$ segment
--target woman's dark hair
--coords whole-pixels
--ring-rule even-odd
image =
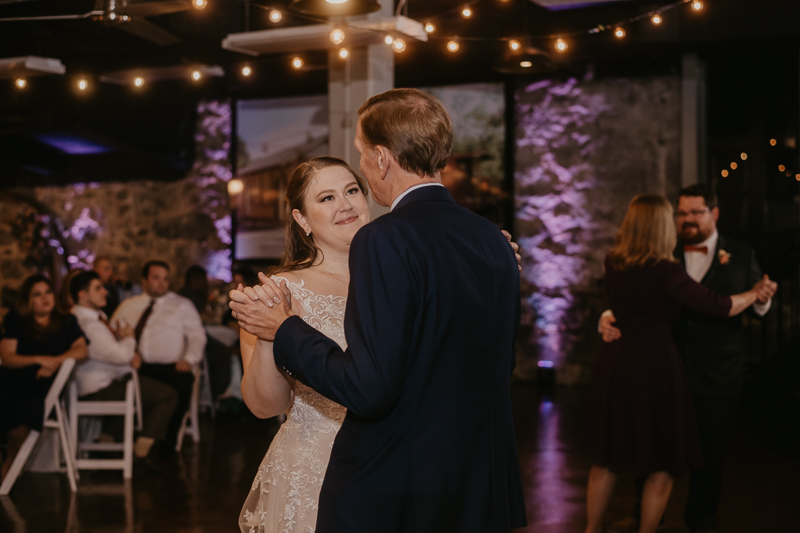
[[[49,323],[46,327],[42,327],[35,319],[31,307],[31,294],[34,286],[40,283],[46,283],[54,294],[54,304],[56,291],[53,282],[48,278],[40,274],[34,274],[25,279],[21,285],[17,297],[16,310],[29,332],[36,334],[42,334],[49,336],[57,332],[62,326],[66,320],[66,315],[60,312],[56,304],[50,314]]]
[[[315,262],[320,252],[314,243],[313,236],[308,236],[300,225],[291,217],[291,212],[295,209],[303,212],[306,192],[318,172],[326,168],[339,166],[349,171],[353,176],[363,194],[367,196],[367,190],[363,180],[344,160],[332,157],[323,156],[313,158],[297,167],[287,183],[286,198],[289,214],[286,226],[286,239],[285,252],[280,264],[270,270],[270,274],[300,270],[312,266]]]

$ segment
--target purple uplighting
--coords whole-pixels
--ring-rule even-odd
[[[58,133],[36,134],[33,138],[66,154],[73,155],[93,155],[105,153],[112,151],[111,148],[76,135]]]

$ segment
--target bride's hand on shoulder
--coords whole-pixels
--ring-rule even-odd
[[[516,242],[512,241],[512,237],[510,233],[506,230],[502,230],[503,235],[505,236],[513,250],[515,254],[515,257],[517,261],[518,270],[521,272],[522,271],[521,262],[521,256],[518,252],[519,246]]]

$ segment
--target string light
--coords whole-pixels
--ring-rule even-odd
[[[338,53],[340,59],[347,59],[347,58],[349,54],[348,50],[345,48],[341,48]]]
[[[777,145],[777,140],[773,138],[773,139],[770,140],[770,145],[774,147],[775,146]]]
[[[728,177],[729,173],[728,170],[724,169],[721,172],[721,174],[723,178]]]
[[[283,16],[282,12],[280,10],[276,9],[271,9],[269,13],[269,20],[273,23],[278,23],[282,20]]]
[[[393,44],[392,43],[392,48],[395,53],[401,53],[405,51],[407,46],[405,41],[401,38],[395,38]]]
[[[88,81],[85,79],[81,79],[77,81],[77,86],[79,90],[84,91],[88,88]]]
[[[133,82],[134,86],[138,88],[140,88],[144,85],[145,81],[144,78],[140,77],[136,77]]]
[[[615,37],[618,39],[623,39],[626,35],[626,34],[625,30],[621,27],[617,27],[614,32]]]
[[[530,61],[525,60],[520,62],[520,67],[525,68],[531,68],[533,65],[534,64]]]
[[[388,45],[392,45],[394,41],[394,38],[390,35],[387,34],[384,39],[384,42]]]
[[[248,77],[252,75],[252,68],[249,66],[244,66],[241,71],[242,75],[246,77]]]
[[[800,174],[797,174],[796,177],[796,179],[799,183],[800,181]]]
[[[654,25],[658,26],[659,25],[663,22],[663,18],[662,17],[659,13],[657,13],[652,16],[651,21]]]
[[[747,160],[748,156],[746,152],[745,154],[744,152],[740,154],[740,158],[744,161]]]
[[[704,9],[704,5],[702,1],[698,0],[694,0],[691,5],[692,9],[697,12],[698,12]]]
[[[208,6],[208,0],[192,0],[192,7],[196,10],[201,11],[207,8]]]
[[[430,34],[434,33],[436,29],[435,25],[429,22],[425,24],[425,31]]]
[[[345,33],[341,28],[336,28],[330,32],[330,39],[333,44],[337,45],[341,44],[345,39]]]
[[[779,169],[780,172],[784,172],[786,169],[787,168],[783,165],[779,165],[778,169]]]
[[[24,89],[27,85],[27,81],[23,78],[17,78],[15,81],[15,87],[18,89]]]
[[[465,5],[461,12],[462,16],[467,19],[471,18],[471,17],[473,13],[470,7]]]
[[[556,50],[560,53],[564,53],[568,48],[568,44],[562,39],[560,38],[556,40],[555,46]]]
[[[452,53],[455,53],[459,51],[460,47],[460,46],[459,42],[455,39],[451,39],[447,44],[447,50]]]
[[[515,39],[511,39],[508,44],[510,49],[513,51],[518,51],[521,47],[521,42]]]
[[[730,164],[732,170],[736,170],[738,168],[738,164],[736,162],[732,162],[731,165]]]
[[[302,68],[304,64],[303,60],[299,57],[294,57],[291,62],[292,66],[295,70],[298,70]]]
[[[194,81],[198,81],[201,79],[202,75],[199,70],[196,70],[192,72],[191,76]]]

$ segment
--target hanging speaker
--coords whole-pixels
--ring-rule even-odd
[[[293,0],[288,10],[305,14],[324,18],[363,15],[374,12],[382,8],[376,0]]]

